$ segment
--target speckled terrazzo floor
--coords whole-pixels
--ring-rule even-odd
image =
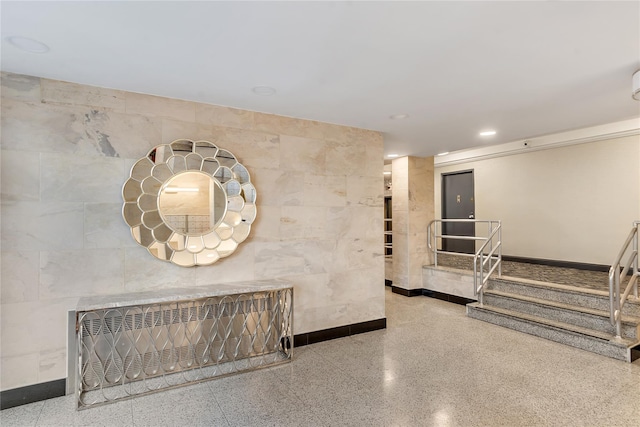
[[[580,287],[599,290],[608,291],[608,273],[593,271],[589,271],[571,268],[565,268],[509,261],[503,261],[502,274],[507,276]],[[438,265],[448,267],[471,270],[473,269],[472,258],[468,257],[443,254],[438,255]]]
[[[309,427],[380,426],[516,427],[525,426],[637,426],[640,418],[640,360],[630,364],[467,317],[463,306],[421,296],[409,298],[392,293],[386,288],[387,329],[319,343],[295,349],[293,363],[220,379],[78,412],[74,410],[72,396],[57,398],[0,411],[0,426],[11,426],[299,426]]]

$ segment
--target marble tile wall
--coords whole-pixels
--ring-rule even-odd
[[[1,186],[1,353],[0,390],[5,390],[66,377],[67,310],[74,308],[79,297],[247,280],[285,278],[295,285],[295,334],[384,318],[383,191],[383,139],[377,132],[279,116],[13,74],[2,73]],[[180,138],[207,139],[234,153],[249,170],[258,194],[258,216],[250,235],[234,254],[209,267],[183,268],[157,260],[136,244],[121,217],[121,189],[134,162],[154,146]]]
[[[403,157],[392,161],[392,178],[393,258],[393,286],[405,289],[416,289],[423,288],[422,277],[422,266],[431,264],[430,255],[427,246],[427,224],[435,218],[434,199],[434,166],[433,157],[424,158],[416,157]]]

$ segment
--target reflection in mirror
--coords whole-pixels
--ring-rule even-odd
[[[227,207],[227,199],[221,185],[209,175],[198,171],[188,171],[175,176],[165,183],[160,193],[159,200],[159,209],[165,224],[170,228],[179,233],[191,236],[199,236],[211,232],[223,218]]]
[[[218,149],[213,143],[206,141],[197,141],[195,144],[196,147],[194,151],[204,158],[209,157],[213,158],[217,155]]]
[[[121,190],[124,201],[122,214],[135,240],[157,258],[180,266],[209,265],[230,254],[248,237],[252,223],[256,216],[256,191],[250,181],[249,171],[228,151],[219,149],[215,144],[206,141],[177,140],[169,144],[156,146],[144,157],[134,164],[129,178]]]
[[[231,169],[237,162],[234,155],[229,152],[225,150],[219,150],[216,156],[218,160],[221,165]]]

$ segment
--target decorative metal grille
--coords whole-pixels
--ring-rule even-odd
[[[215,377],[269,366],[291,360],[293,343],[292,330],[292,288],[279,290],[213,297],[195,300],[124,307],[82,312],[78,312],[76,318],[79,362],[76,389],[78,409],[124,399]]]

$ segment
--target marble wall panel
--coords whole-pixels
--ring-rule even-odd
[[[325,206],[330,207],[346,205],[346,175],[336,176],[304,174],[304,206]]]
[[[83,249],[83,204],[78,202],[15,202],[11,201],[2,203],[2,217],[1,232],[2,249],[6,251],[29,250]]]
[[[317,274],[327,272],[333,257],[333,253],[335,246],[335,241],[327,239],[322,240],[318,239],[307,239],[300,241],[298,245],[304,257],[305,263],[304,271],[308,274]]]
[[[477,298],[474,294],[474,282],[472,272],[464,275],[455,272],[432,268],[423,268],[423,288],[452,295],[476,300]]]
[[[366,147],[365,152],[365,169],[361,173],[367,176],[378,177],[382,174],[384,166],[384,160],[380,160],[384,158],[383,151],[383,146],[381,142],[379,143],[374,142]],[[381,136],[378,135],[376,139],[372,138],[374,141],[381,140]]]
[[[40,197],[40,154],[17,151],[1,150],[0,171],[2,185],[0,194],[1,200],[26,200],[37,201]]]
[[[140,151],[144,153],[160,141],[161,120],[153,117],[121,114],[94,109],[90,107],[47,104],[33,104],[2,99],[2,148],[23,151],[69,153],[98,156],[138,158]]]
[[[205,140],[216,143],[213,130],[213,126],[207,124],[181,121],[166,118],[162,120],[162,134],[161,141],[156,144],[168,144],[178,139]],[[147,153],[142,153],[137,156],[141,157]]]
[[[296,241],[288,242],[255,242],[255,259],[254,264],[256,279],[283,277],[293,275],[301,275],[305,273],[306,267],[305,255],[302,251],[301,245]]]
[[[114,248],[133,247],[137,245],[131,234],[130,229],[123,219],[121,214],[122,210],[122,203],[84,203],[84,248]]]
[[[174,288],[182,286],[192,286],[196,280],[196,269],[179,267],[169,262],[163,262],[154,257],[144,248],[139,246],[124,249],[124,291],[129,292],[133,292],[146,291],[155,289]]]
[[[38,300],[39,268],[39,259],[40,255],[38,251],[17,251],[15,252],[3,251],[1,256],[2,266],[0,273],[0,282],[2,285],[0,296],[2,304],[32,301]]]
[[[210,140],[223,148],[230,150],[250,172],[254,169],[280,169],[281,164],[280,157],[280,138],[277,134],[229,128],[213,127]]]
[[[73,83],[47,79],[42,79],[41,84],[41,100],[43,103],[98,107],[105,110],[114,111],[124,113],[126,105],[125,92],[117,90],[84,85]]]
[[[381,245],[383,244],[382,239],[384,230],[383,221],[383,212],[382,207],[361,207],[358,206],[350,208],[351,212],[348,229],[344,236],[350,238],[379,239]]]
[[[4,149],[32,152],[57,152],[97,154],[96,146],[92,138],[84,133],[83,124],[86,109],[26,103],[3,98],[1,107],[2,145]]]
[[[221,259],[211,266],[201,267],[196,268],[196,276],[195,285],[202,286],[225,282],[231,282],[250,281],[256,279],[254,263],[255,257],[254,253],[256,244],[250,238],[241,244],[231,256]]]
[[[282,214],[280,218],[279,232],[282,240],[301,239],[319,239],[325,237],[326,213],[326,209],[319,208],[311,206],[289,206]]]
[[[367,238],[363,239],[359,238],[346,239],[342,239],[338,241],[336,253],[336,257],[346,260],[346,270],[369,268],[373,269],[381,267],[381,258],[384,258],[384,250],[381,244],[382,237],[378,238]],[[340,265],[339,261],[335,258],[334,264]]]
[[[281,208],[277,206],[267,206],[258,204],[258,213],[251,227],[250,237],[252,241],[258,241],[262,242],[267,241],[279,241],[281,236],[280,232],[281,220]],[[258,200],[260,200],[260,193],[258,193]],[[287,210],[291,208],[287,206]]]
[[[126,113],[131,114],[174,119],[180,121],[195,122],[196,112],[196,104],[192,102],[176,99],[168,98],[136,93],[128,92],[125,94],[126,102]]]
[[[359,205],[377,207],[383,207],[384,198],[381,189],[384,185],[382,172],[377,178],[358,176],[351,176],[347,177],[347,196],[346,200],[348,205]]]
[[[305,313],[308,308],[315,308],[328,306],[335,297],[333,289],[329,287],[329,273],[321,273],[317,274],[308,274],[282,277],[294,285],[294,307]]]
[[[124,164],[123,159],[111,158],[103,158],[65,154],[50,153],[43,160],[41,166],[41,197],[43,201],[57,201],[72,202],[76,201],[93,202],[117,203],[122,201],[121,190],[123,184]]]
[[[47,252],[41,252],[40,263],[40,274],[39,295],[41,299],[49,299],[73,296],[84,296],[114,294],[123,292],[124,267],[123,262],[124,250],[119,248],[115,249],[90,249],[71,251],[62,250]]]
[[[55,380],[66,377],[68,360],[67,359],[66,346],[54,349],[49,349],[40,351],[38,361],[38,383],[46,382]]]
[[[98,110],[90,110],[84,114],[84,118],[81,126],[87,136],[91,139],[101,155],[112,157],[131,158],[140,158],[161,141],[162,119],[153,116],[149,117],[138,115],[122,114],[115,112],[106,112]]]
[[[321,175],[325,173],[325,156],[327,144],[322,140],[289,136],[283,135],[280,139],[280,160],[281,168],[285,170],[290,170],[310,173],[311,174]]]
[[[0,358],[0,389],[7,390],[20,387],[26,384],[34,384],[38,382],[38,359],[39,355],[35,352],[30,354],[4,357]]]
[[[26,356],[32,354],[39,355],[41,351],[62,348],[66,347],[67,339],[67,331],[68,311],[76,308],[78,298],[63,298],[59,299],[32,301],[28,302],[2,305],[0,330],[2,338],[1,357]],[[37,365],[35,371],[37,376],[38,369]]]
[[[326,173],[329,175],[360,175],[362,170],[366,170],[366,147],[362,146],[356,146],[340,143],[329,143],[327,148],[326,157]],[[379,173],[382,175],[382,168]]]
[[[253,127],[254,115],[253,111],[242,110],[234,108],[199,103],[195,105],[195,118],[198,123],[207,124],[229,128],[251,129]]]
[[[256,188],[259,203],[271,206],[298,206],[303,204],[304,193],[305,185],[304,174],[300,172],[287,171],[268,169],[253,169],[251,173],[252,182]]]
[[[2,72],[0,75],[1,91],[3,100],[9,100],[9,99],[28,102],[41,102],[41,89],[40,85],[41,79],[37,77],[28,76]]]

